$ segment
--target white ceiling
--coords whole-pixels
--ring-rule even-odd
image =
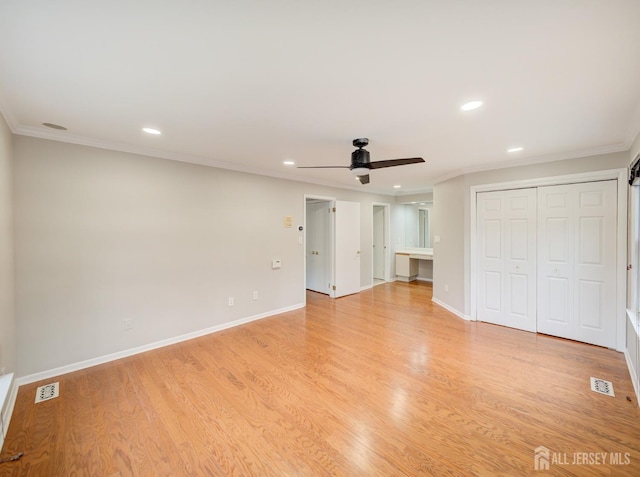
[[[401,184],[400,194],[429,190],[434,182],[467,171],[628,149],[640,126],[640,0],[415,0],[377,1],[211,0],[171,1],[3,0],[0,4],[0,108],[14,133],[55,139],[352,188],[394,194],[393,184]],[[371,160],[423,156],[427,163],[372,171],[371,184],[361,187],[347,170],[298,170],[281,164],[291,158],[299,165],[348,165],[354,137],[369,137]],[[458,107],[472,98],[484,101],[484,107],[464,114]],[[158,138],[140,132],[143,126],[155,126],[165,133]],[[67,126],[62,133],[42,126],[43,121]],[[523,152],[508,155],[506,148],[524,146]]]

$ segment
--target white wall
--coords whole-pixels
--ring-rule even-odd
[[[13,220],[12,189],[12,137],[4,118],[0,114],[0,370],[4,368],[5,372],[14,372],[16,367],[15,352],[16,354],[15,341],[16,336],[15,327],[14,293]]]
[[[302,304],[305,300],[303,246],[299,245],[297,225],[303,224],[304,193],[361,202],[362,287],[371,284],[372,256],[372,202],[394,202],[392,197],[343,190],[172,161],[26,137],[16,136],[14,140],[15,171],[16,309],[19,377],[114,353],[241,319]],[[282,270],[271,270],[271,259],[282,259]],[[294,228],[284,228],[283,217],[293,216]],[[123,330],[123,319],[133,319],[133,330]],[[235,307],[227,307],[227,297],[235,297]],[[256,289],[261,299],[253,301],[250,294]]]
[[[628,152],[622,152],[553,162],[506,168],[459,176],[434,186],[434,202],[433,227],[435,235],[440,235],[442,241],[434,246],[434,297],[464,315],[468,315],[470,310],[470,266],[469,262],[470,244],[470,197],[470,187],[478,185],[557,176],[576,173],[622,168],[628,167],[629,157]],[[450,291],[445,292],[446,285]]]

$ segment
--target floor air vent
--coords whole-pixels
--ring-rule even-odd
[[[59,381],[54,383],[45,385],[37,388],[36,394],[35,403],[37,403],[49,400],[55,398],[59,396]]]
[[[595,392],[615,397],[612,383],[608,381],[602,379],[591,377],[591,390]]]

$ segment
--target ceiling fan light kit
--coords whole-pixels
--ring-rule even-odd
[[[354,175],[359,176],[367,175],[369,173],[369,169],[368,169],[364,167],[358,167],[351,169],[351,171]]]
[[[421,163],[426,162],[421,157],[375,161],[370,162],[370,153],[363,148],[369,144],[368,138],[355,138],[352,143],[357,149],[351,153],[351,162],[350,166],[300,166],[297,168],[348,168],[356,176],[363,185],[369,183],[369,170],[404,165]]]

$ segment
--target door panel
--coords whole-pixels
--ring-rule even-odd
[[[484,226],[484,258],[486,260],[502,260],[502,227],[503,223],[502,219],[490,219],[485,221]]]
[[[329,212],[331,203],[327,201],[308,201],[306,205],[306,288],[313,291],[328,294],[330,293],[330,226],[331,225]]]
[[[373,206],[373,278],[384,280],[385,278],[385,251],[386,247],[385,240],[385,208],[381,206]]]
[[[335,245],[335,290],[332,296],[339,297],[360,292],[360,206],[360,202],[335,201],[334,227]]]
[[[578,318],[579,326],[590,328],[597,330],[601,330],[604,324],[602,321],[603,316],[604,294],[603,286],[602,282],[596,282],[588,280],[578,280],[578,299],[579,307]]]
[[[585,184],[578,184],[573,186],[577,191],[577,212],[578,232],[574,249],[579,251],[576,263],[577,288],[575,308],[581,311],[576,322],[577,333],[573,339],[612,348],[616,347],[616,261],[617,185],[616,181],[605,181]]]
[[[509,278],[510,280],[510,291],[511,291],[509,303],[510,307],[509,311],[511,315],[516,315],[522,318],[526,317],[527,312],[526,301],[519,300],[519,298],[527,293],[528,285],[528,276],[524,275],[510,274]]]
[[[549,320],[561,325],[566,326],[570,325],[568,319],[571,314],[570,308],[571,302],[570,286],[568,278],[558,277],[549,277],[546,281],[546,290],[541,290],[549,295],[549,299],[543,303],[539,303],[538,309],[540,314],[546,313]],[[538,326],[538,331],[545,332],[539,328]]]
[[[526,261],[528,252],[527,248],[528,222],[526,219],[513,219],[508,222],[510,229],[509,233],[511,241],[511,245],[509,249],[511,254],[509,258],[512,260]]]
[[[571,334],[571,324],[573,320],[573,256],[571,252],[574,223],[573,219],[574,211],[569,189],[564,186],[539,188],[538,199],[538,240],[539,246],[538,255],[539,259],[538,270],[538,309],[537,328],[538,332],[569,338]]]
[[[602,247],[603,217],[582,217],[577,220],[579,220],[578,230],[579,238],[578,236],[579,250],[578,263],[586,265],[603,265]]]
[[[518,190],[478,193],[477,231],[478,241],[480,277],[478,289],[478,320],[535,332],[536,301],[535,297],[536,277],[536,241],[535,228],[536,188]]]
[[[485,282],[486,286],[485,303],[486,310],[501,313],[502,309],[501,305],[502,299],[501,293],[502,287],[501,279],[503,275],[499,272],[486,271],[485,274]]]
[[[603,346],[615,348],[616,324],[615,314],[616,310],[616,239],[617,185],[615,181],[598,182],[545,187],[539,188],[538,230],[539,240],[538,306],[539,312],[537,323],[538,331],[549,334]]]
[[[569,252],[571,243],[569,239],[570,231],[570,226],[569,219],[566,215],[565,217],[547,217],[544,224],[546,228],[547,232],[545,236],[549,262],[559,265],[560,264],[569,265]]]
[[[502,306],[502,295],[503,291],[502,280],[504,269],[502,257],[502,229],[503,225],[502,212],[502,198],[499,194],[491,193],[478,194],[477,205],[478,209],[477,232],[478,237],[479,263],[480,277],[478,289],[478,319],[488,322],[502,324],[503,319]]]

